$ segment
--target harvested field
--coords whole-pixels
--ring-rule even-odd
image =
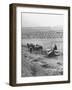
[[[47,57],[44,55],[37,53],[32,52],[32,53],[29,52],[27,47],[23,46],[22,47],[22,65],[21,69],[22,67],[21,72],[21,76],[24,77],[40,76],[50,76],[54,75],[52,76],[57,75],[63,75],[63,55],[52,57]]]

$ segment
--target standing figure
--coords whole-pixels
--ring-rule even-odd
[[[53,49],[53,50],[57,50],[57,46],[56,43]]]

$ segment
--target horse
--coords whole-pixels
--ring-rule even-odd
[[[42,50],[44,48],[40,45],[36,44],[34,48],[34,50]]]
[[[37,44],[35,45],[31,44],[33,43],[29,44],[27,43],[28,50],[32,53],[32,51],[39,51],[43,49],[43,47]]]

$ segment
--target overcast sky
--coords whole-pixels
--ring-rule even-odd
[[[64,16],[63,15],[53,14],[42,14],[28,13],[22,13],[22,18],[21,16],[22,20],[22,27],[46,27],[53,26],[51,27],[56,26],[63,26]]]

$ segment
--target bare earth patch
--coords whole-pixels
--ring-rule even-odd
[[[40,54],[36,54],[28,52],[25,46],[24,48],[23,46],[22,51],[22,65],[21,69],[22,67],[21,71],[22,69],[21,74],[22,72],[21,76],[24,77],[39,76],[51,76],[54,75],[52,76],[57,75],[63,75],[63,62],[61,58],[63,56],[57,56],[54,58],[47,58]]]

